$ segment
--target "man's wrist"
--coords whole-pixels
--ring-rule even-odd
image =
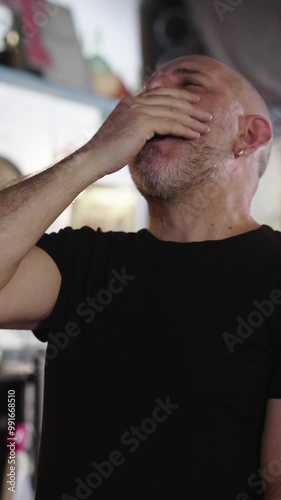
[[[79,177],[84,190],[90,185],[102,178],[105,174],[105,169],[102,163],[102,155],[93,147],[91,143],[86,143],[66,159],[69,168],[73,169],[73,175],[75,175],[75,178]]]

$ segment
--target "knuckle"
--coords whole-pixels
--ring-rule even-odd
[[[127,109],[131,108],[134,103],[134,98],[131,96],[125,96],[120,102],[120,107],[123,109]]]
[[[177,110],[174,106],[170,105],[168,108],[169,112],[174,115],[178,114],[177,113]]]
[[[125,96],[125,98],[124,96],[120,102],[124,105],[130,105],[132,102],[132,98],[133,100],[132,96]]]

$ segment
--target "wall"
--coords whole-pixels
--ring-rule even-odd
[[[80,39],[82,44],[84,55],[88,57],[94,55],[95,31],[101,31],[103,35],[102,54],[109,63],[114,71],[118,73],[130,90],[134,91],[139,85],[141,73],[141,46],[140,39],[139,6],[140,0],[60,0],[59,4],[69,7],[73,14],[73,19]]]
[[[260,223],[266,224],[281,232],[281,154],[281,139],[276,139],[273,143],[269,164],[264,174],[261,179],[256,193],[253,200],[251,213],[255,220],[256,220]]]

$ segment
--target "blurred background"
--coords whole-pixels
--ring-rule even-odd
[[[224,0],[129,0],[0,0],[0,189],[58,161],[88,141],[122,97],[139,92],[145,79],[161,64],[175,57],[196,53],[213,56],[244,74],[262,94],[269,108],[274,128],[274,142],[269,166],[261,181],[253,202],[252,215],[259,221],[281,231],[281,4],[279,0]],[[0,334],[0,500],[33,500],[42,410],[43,369],[45,348],[30,332],[2,330]],[[137,231],[147,225],[147,204],[136,190],[126,167],[119,172],[101,180],[81,194],[47,231],[56,231],[68,225],[78,228],[85,225],[106,230]],[[5,476],[7,464],[7,390],[16,392],[17,453],[18,464],[16,492],[8,491]]]

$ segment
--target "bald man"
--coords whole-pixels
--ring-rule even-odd
[[[251,202],[268,162],[272,140],[272,126],[266,105],[253,86],[240,75],[212,58],[193,56],[176,59],[157,69],[140,94],[121,100],[92,139],[70,157],[0,193],[1,260],[0,285],[0,328],[31,329],[39,340],[46,343],[44,402],[36,500],[130,499],[251,500],[255,499],[276,500],[281,498],[281,233],[251,217]],[[96,231],[88,227],[75,230],[69,226],[52,235],[46,232],[52,223],[81,192],[96,181],[121,169],[128,164],[133,181],[148,203],[149,217],[148,227],[134,233]]]

